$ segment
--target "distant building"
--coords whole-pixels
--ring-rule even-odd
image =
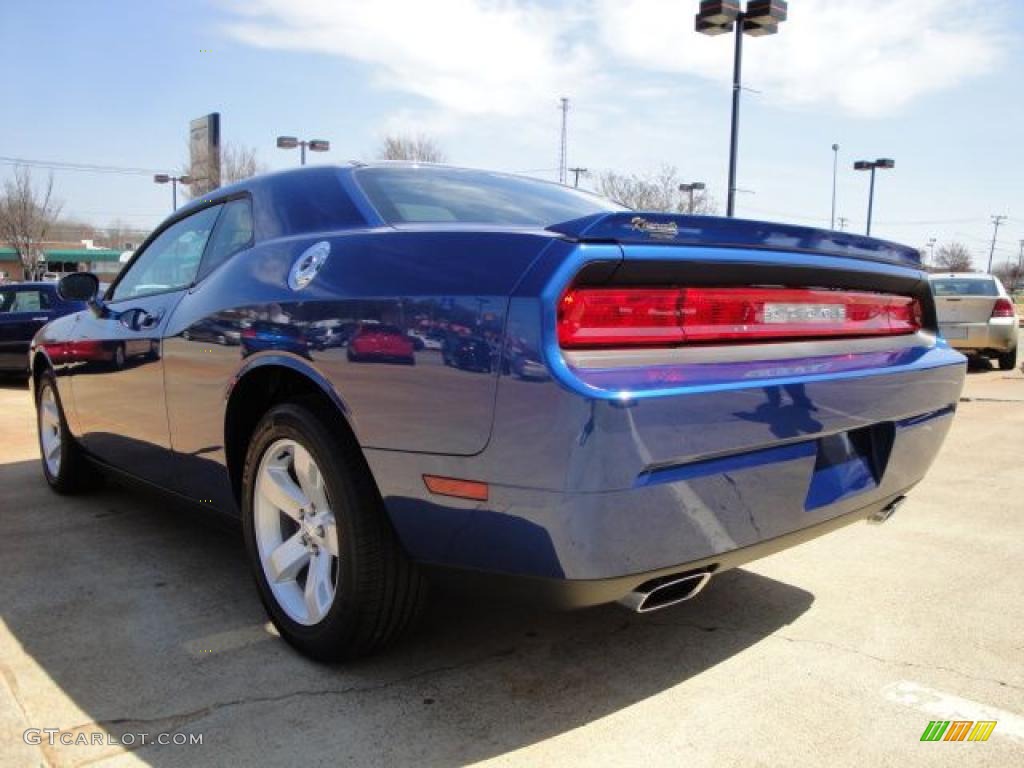
[[[45,261],[43,265],[44,271],[61,274],[70,272],[89,271],[109,278],[117,274],[123,265],[121,261],[122,251],[88,246],[83,243],[77,246],[44,248]],[[19,281],[23,279],[23,270],[22,265],[14,249],[7,247],[0,247],[0,281]]]

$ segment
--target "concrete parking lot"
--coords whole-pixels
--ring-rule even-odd
[[[880,528],[861,524],[721,576],[694,602],[641,618],[613,606],[559,615],[436,594],[418,633],[385,655],[345,666],[322,667],[300,658],[270,632],[246,567],[239,534],[161,497],[112,485],[85,498],[61,498],[48,491],[39,470],[30,396],[21,383],[0,383],[0,765],[463,765],[801,765],[1024,765],[1024,377],[1018,372],[974,371],[949,439],[933,471],[891,521]],[[920,742],[929,720],[997,720],[987,743]],[[72,742],[107,733],[132,744],[25,743],[23,732],[58,728]],[[142,734],[201,734],[202,745],[140,744]]]

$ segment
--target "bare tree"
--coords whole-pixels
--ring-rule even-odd
[[[0,239],[8,243],[17,253],[22,264],[25,279],[38,279],[41,275],[44,256],[42,245],[59,215],[62,205],[52,197],[53,178],[51,173],[44,188],[35,188],[29,169],[24,166],[15,166],[12,177],[4,183],[3,194],[0,198]]]
[[[225,143],[221,150],[221,179],[224,184],[234,183],[267,171],[267,166],[258,160],[256,149],[243,144],[236,144]]]
[[[226,141],[222,146],[220,152],[221,171],[220,176],[222,185],[234,183],[268,171],[268,167],[258,159],[257,150],[244,144],[233,144]],[[210,190],[199,190],[183,184],[180,188],[183,192],[185,198],[189,199],[204,194]],[[190,160],[182,164],[181,174],[195,177]]]
[[[681,182],[679,172],[674,166],[664,165],[658,172],[646,175],[630,174],[621,174],[614,171],[607,171],[598,175],[597,188],[598,193],[629,208],[640,211],[651,211],[681,213],[688,213],[690,205],[689,192],[684,192],[679,189]],[[700,215],[714,215],[717,211],[717,202],[704,190],[694,191],[693,206],[693,213]]]
[[[970,250],[962,243],[954,241],[942,245],[936,250],[935,259],[935,264],[941,271],[958,272],[973,271],[973,260]]]
[[[1024,277],[1024,272],[1018,262],[1006,262],[1001,265],[993,269],[993,274],[1001,281],[1008,291],[1012,291]]]
[[[446,161],[446,155],[437,142],[428,136],[418,135],[416,136],[388,136],[384,138],[378,154],[379,158],[385,160],[397,160],[417,162],[442,163]]]

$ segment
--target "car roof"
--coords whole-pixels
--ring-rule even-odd
[[[25,282],[5,283],[0,286],[4,288],[25,289],[29,289],[48,288],[52,290],[56,290],[56,283],[51,281],[23,281]]]
[[[992,275],[983,273],[971,272],[961,272],[959,273],[935,273],[929,274],[929,279],[948,279],[952,278],[957,279],[968,279],[995,280],[996,278]]]

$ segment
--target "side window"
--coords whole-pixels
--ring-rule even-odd
[[[253,220],[251,202],[247,197],[227,202],[224,207],[202,261],[196,280],[201,280],[235,254],[251,245],[253,238]]]
[[[35,312],[48,310],[50,307],[49,296],[42,291],[38,290],[23,290],[14,292],[13,299],[9,312]]]
[[[11,289],[0,290],[0,313],[5,313],[10,312],[12,307],[13,307],[15,295],[15,291]]]
[[[222,207],[218,205],[206,208],[170,226],[151,242],[116,284],[111,300],[116,301],[185,288],[194,282],[204,250]]]

